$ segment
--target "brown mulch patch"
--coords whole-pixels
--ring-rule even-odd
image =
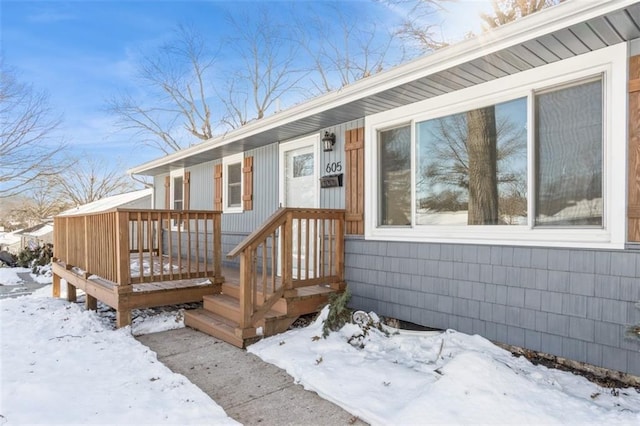
[[[517,357],[523,356],[529,360],[533,365],[542,365],[546,367],[568,372],[584,377],[588,380],[604,388],[610,389],[615,396],[615,389],[633,388],[636,392],[640,393],[640,386],[636,386],[617,378],[594,373],[585,369],[575,368],[558,361],[556,357],[543,355],[534,351],[526,350],[512,351],[512,354]]]

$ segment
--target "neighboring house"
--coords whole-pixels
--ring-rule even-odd
[[[20,231],[15,234],[20,235],[20,248],[36,248],[45,244],[53,244],[53,224],[50,222],[45,222]]]
[[[18,230],[11,232],[4,232],[0,233],[0,251],[7,251],[11,253],[16,254],[21,250],[21,237],[17,234],[23,230]]]
[[[147,209],[152,207],[152,189],[146,187],[146,189],[110,196],[82,205],[66,210],[58,215],[63,216],[101,212],[117,208]]]
[[[480,334],[489,339],[640,376],[640,340],[624,338],[626,326],[640,322],[640,311],[633,306],[640,298],[640,134],[640,3],[626,0],[592,2],[568,1],[478,37],[444,49],[245,126],[214,139],[136,167],[129,172],[153,177],[156,209],[222,210],[222,250],[227,253],[282,206],[346,209],[345,278],[353,295],[351,306],[430,327]]]

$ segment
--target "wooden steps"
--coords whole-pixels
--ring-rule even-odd
[[[286,331],[299,316],[319,311],[327,302],[330,294],[342,291],[343,288],[334,289],[328,286],[313,286],[290,290],[286,296],[279,299],[266,314],[249,329],[241,329],[239,325],[241,316],[239,297],[239,285],[227,282],[222,284],[221,293],[203,296],[203,308],[185,311],[185,325],[206,333],[241,348],[263,336],[269,336]],[[258,291],[258,298],[262,299],[262,294]]]
[[[243,348],[245,343],[243,338],[236,336],[235,331],[239,324],[203,308],[198,309],[185,311],[185,317],[184,319],[185,325],[227,342],[238,347]]]

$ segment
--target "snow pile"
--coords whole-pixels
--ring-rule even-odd
[[[265,339],[249,347],[248,351],[284,369],[306,388],[314,391],[371,424],[409,424],[432,423],[461,424],[477,423],[494,424],[600,424],[640,425],[640,394],[633,389],[623,389],[615,397],[611,391],[570,373],[533,365],[525,358],[518,358],[479,336],[471,336],[450,330],[445,332],[401,332],[388,336],[372,327],[364,336],[361,327],[350,324],[322,339],[322,320],[328,312],[326,307],[318,320],[307,328],[294,330]]]
[[[0,424],[23,424],[235,424],[215,402],[183,376],[172,372],[158,361],[155,354],[132,337],[130,327],[114,330],[94,312],[86,311],[79,305],[48,297],[28,296],[15,299],[0,300],[1,354],[0,374],[2,381],[0,412]],[[38,293],[45,294],[52,294],[49,286]]]
[[[142,272],[143,276],[159,275],[161,270],[163,274],[167,274],[171,272],[178,272],[180,268],[176,265],[173,265],[165,260],[160,261],[160,259],[154,258],[153,264],[147,259],[142,260]],[[140,277],[141,266],[140,261],[132,258],[130,265],[131,277]]]
[[[11,286],[20,285],[24,280],[18,276],[18,273],[30,273],[32,269],[28,268],[6,268],[0,267],[0,285],[6,285]]]

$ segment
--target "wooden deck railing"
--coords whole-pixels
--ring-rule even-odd
[[[184,211],[116,209],[112,211],[82,215],[54,217],[54,257],[70,267],[77,267],[88,275],[95,275],[121,286],[147,282],[157,282],[206,277],[215,282],[221,282],[221,213],[209,211]]]
[[[344,224],[345,214],[343,210],[281,208],[262,225],[226,256],[230,258],[240,256],[240,289],[241,329],[250,329],[253,324],[263,318],[270,309],[286,292],[300,287],[344,282]]]

